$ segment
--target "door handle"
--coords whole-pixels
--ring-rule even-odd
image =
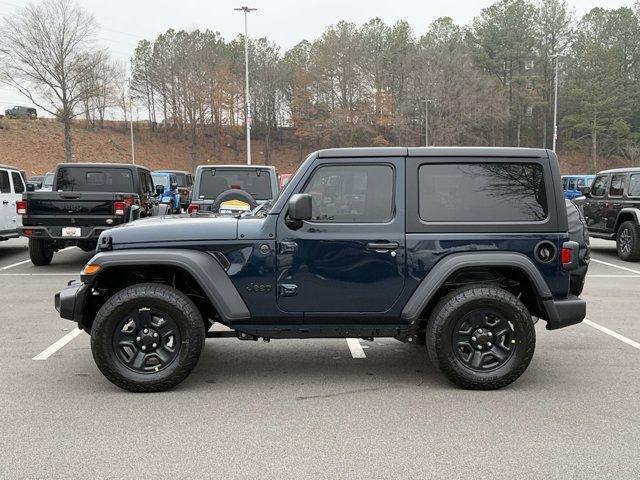
[[[5,205],[9,204],[9,201],[5,200],[3,201],[3,205]]]
[[[374,242],[366,244],[369,250],[373,250],[380,253],[392,250],[395,250],[399,248],[399,244],[396,242]]]

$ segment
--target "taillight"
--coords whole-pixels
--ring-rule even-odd
[[[562,248],[562,252],[561,256],[563,265],[567,265],[571,264],[572,258],[572,249],[567,247],[563,247],[565,248]]]
[[[190,204],[187,210],[188,214],[197,213],[199,209],[199,205],[195,204]]]
[[[27,213],[28,207],[27,209],[28,204],[27,201],[21,200],[16,202],[16,211],[18,215],[26,215]]]
[[[117,201],[113,203],[113,209],[114,215],[123,216],[125,215],[126,202],[122,201]]]
[[[572,270],[578,267],[579,261],[579,244],[574,241],[567,241],[563,243],[560,255],[563,269],[568,270]]]

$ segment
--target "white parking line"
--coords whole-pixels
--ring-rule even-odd
[[[640,275],[640,270],[636,270],[621,266],[611,263],[600,260],[594,259],[596,258],[591,258],[591,261],[608,266],[616,268],[633,273],[639,275]]]
[[[598,324],[587,319],[584,319],[583,322],[591,327],[601,331],[606,334],[611,336],[639,350],[640,350],[640,343],[634,341],[618,333]]]
[[[346,340],[350,350],[353,358],[366,358],[364,351],[357,338],[347,338]]]
[[[0,268],[0,271],[4,271],[14,267],[22,265],[31,262],[31,261],[32,260],[29,259],[22,261],[6,266]],[[66,247],[66,248],[59,250],[58,253],[74,248],[75,247]]]
[[[613,274],[607,275],[593,274],[589,274],[588,273],[587,278],[640,278],[640,275],[622,274]]]
[[[62,348],[72,340],[78,336],[83,330],[76,328],[68,333],[53,344],[37,355],[32,360],[46,360],[52,355]]]
[[[67,272],[64,272],[60,273],[0,273],[0,277],[9,276],[79,276],[80,274],[79,272],[75,272],[71,273]]]

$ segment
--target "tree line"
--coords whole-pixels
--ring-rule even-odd
[[[266,38],[249,40],[251,118],[253,137],[264,141],[265,162],[270,163],[274,144],[285,131],[295,135],[301,153],[313,149],[338,146],[424,145],[427,137],[430,145],[470,145],[552,147],[554,132],[554,96],[556,61],[559,73],[558,149],[589,153],[594,171],[599,157],[617,155],[640,165],[640,5],[615,9],[595,8],[579,19],[565,0],[497,0],[464,26],[443,16],[416,33],[405,20],[389,26],[377,17],[362,25],[342,21],[327,28],[319,38],[302,41],[286,52]],[[151,128],[167,136],[178,135],[190,138],[194,163],[198,144],[207,141],[213,153],[224,147],[226,131],[241,136],[245,122],[244,77],[244,36],[227,41],[213,30],[178,31],[170,29],[153,40],[141,40],[131,58],[131,90],[134,101],[145,110]],[[124,70],[91,44],[94,18],[67,0],[44,0],[5,20],[5,34],[0,42],[0,78],[35,98],[32,88],[49,93],[51,111],[70,128],[73,117],[81,115],[99,126],[109,108],[127,114],[127,97],[123,94]],[[24,52],[25,42],[10,39],[33,36],[34,52],[48,51],[37,46],[44,41],[59,46],[59,27],[77,24],[76,43],[51,53],[57,65],[70,65],[52,81],[48,72],[37,71],[42,59],[32,59]],[[46,18],[34,27],[34,18]],[[78,71],[70,82],[68,72]]]

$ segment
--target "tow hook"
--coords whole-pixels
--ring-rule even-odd
[[[237,332],[237,338],[241,340],[256,341],[258,341],[259,337],[243,332]]]

